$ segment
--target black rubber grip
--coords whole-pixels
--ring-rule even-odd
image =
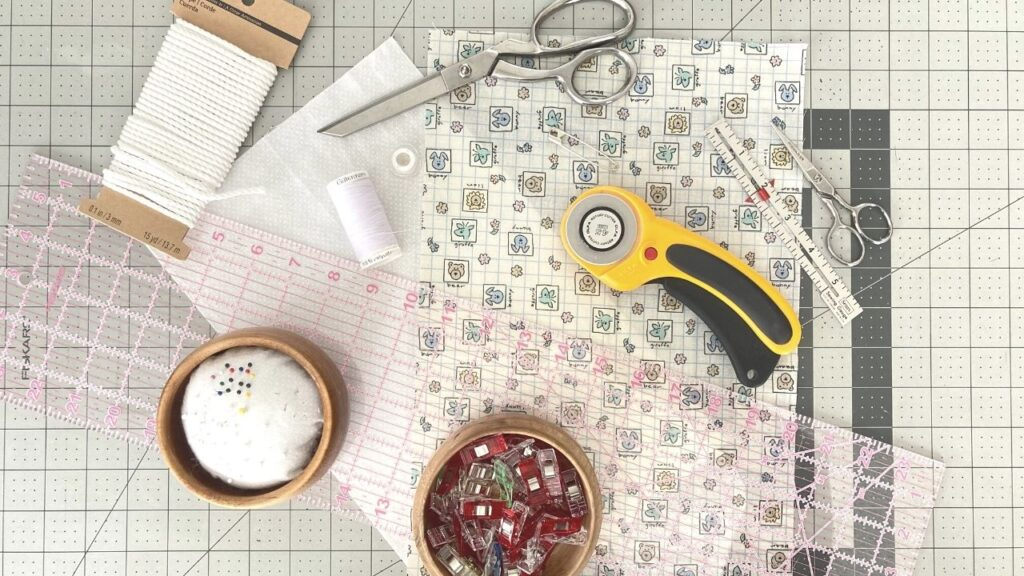
[[[715,255],[693,246],[677,244],[668,248],[666,257],[673,266],[692,277],[698,279],[717,290],[743,310],[764,334],[777,344],[785,344],[793,338],[793,329],[785,313],[773,299],[757,284],[739,270]],[[726,333],[716,332],[724,342]]]
[[[769,379],[780,358],[765,345],[745,321],[728,305],[710,292],[694,283],[678,278],[664,278],[656,281],[664,286],[667,292],[677,299],[704,321],[720,341],[734,368],[738,381],[747,387],[758,387]]]

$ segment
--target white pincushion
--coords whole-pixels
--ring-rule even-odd
[[[192,374],[185,390],[182,405],[183,428],[189,445],[202,467],[218,478],[239,488],[260,489],[282,484],[298,476],[310,461],[320,439],[323,423],[323,412],[315,383],[306,371],[289,356],[275,350],[253,347],[242,347],[231,349],[206,359]]]

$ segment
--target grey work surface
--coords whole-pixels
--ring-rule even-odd
[[[720,38],[740,19],[730,39],[809,42],[808,133],[814,159],[855,202],[872,199],[890,207],[898,230],[891,244],[875,251],[848,277],[866,312],[847,329],[823,329],[821,321],[808,326],[802,347],[799,410],[942,460],[950,467],[917,574],[1024,574],[1024,445],[1024,356],[1021,352],[1022,301],[1017,295],[1023,277],[1021,203],[997,213],[1020,195],[1024,177],[1024,0],[701,0],[636,0],[640,35]],[[394,557],[368,528],[319,512],[286,507],[251,514],[236,525],[241,512],[175,509],[180,489],[155,457],[148,456],[97,538],[97,530],[139,458],[135,450],[2,405],[2,575],[71,574],[93,537],[96,541],[77,574],[399,574]],[[15,185],[24,160],[34,151],[97,172],[103,167],[170,21],[166,0],[0,0],[0,179]],[[324,1],[299,1],[315,15],[293,70],[282,73],[253,132],[259,137],[330,83],[392,32],[421,67],[430,27],[524,30],[545,0],[452,0]],[[557,25],[578,32],[608,26],[607,11],[583,5]],[[823,209],[807,219],[821,233]],[[806,282],[803,305],[812,305],[810,282]],[[804,308],[804,321],[825,310]]]

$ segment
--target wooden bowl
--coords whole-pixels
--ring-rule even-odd
[[[157,412],[157,438],[159,447],[169,468],[183,485],[202,499],[221,506],[235,508],[252,508],[269,506],[292,498],[316,482],[332,466],[343,443],[348,421],[347,391],[337,366],[323,350],[304,337],[286,330],[268,327],[259,327],[238,330],[221,335],[203,344],[186,357],[169,377],[160,399]],[[244,489],[233,486],[213,476],[200,465],[186,439],[181,413],[184,393],[192,373],[206,358],[235,347],[256,347],[273,349],[289,356],[307,371],[317,387],[323,415],[323,425],[320,440],[307,466],[299,476],[279,486],[262,489]]]
[[[579,444],[558,426],[536,417],[525,415],[510,414],[489,416],[466,424],[445,440],[429,462],[420,479],[415,495],[412,510],[412,525],[414,539],[421,562],[430,576],[450,576],[436,559],[426,537],[426,519],[429,508],[429,496],[444,465],[465,446],[481,438],[499,433],[532,437],[545,443],[563,454],[576,470],[589,511],[583,519],[583,526],[587,531],[587,539],[583,545],[557,544],[551,551],[542,573],[554,576],[576,576],[582,573],[595,548],[602,523],[603,503],[595,471]]]

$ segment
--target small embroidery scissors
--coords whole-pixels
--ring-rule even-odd
[[[539,36],[541,24],[559,10],[577,4],[594,0],[555,0],[536,15],[528,41],[509,39],[481,51],[407,88],[389,95],[323,128],[318,132],[339,136],[346,136],[445,94],[474,83],[489,76],[529,82],[550,79],[557,80],[571,99],[582,105],[604,105],[616,100],[628,92],[636,74],[636,66],[632,57],[617,46],[633,31],[635,24],[635,12],[627,0],[596,0],[609,3],[626,11],[627,23],[617,31],[579,39],[560,46],[548,46],[541,43]],[[612,55],[621,62],[622,86],[610,95],[580,93],[572,81],[577,71],[593,69],[600,55]],[[559,56],[575,54],[567,63],[551,69],[533,69],[537,57]],[[513,64],[501,58],[519,57],[521,65]]]
[[[773,124],[773,128],[807,179],[811,182],[818,197],[829,210],[832,216],[832,223],[826,239],[826,247],[833,258],[840,263],[849,267],[856,266],[863,260],[865,253],[865,241],[878,246],[890,241],[893,231],[893,225],[889,213],[877,203],[864,203],[852,205],[838,194],[837,190],[818,168],[813,165],[800,149],[783,131]],[[838,254],[833,243],[845,233],[851,238],[851,259],[845,259]],[[862,220],[866,217],[874,220],[880,218],[885,224],[881,226],[867,227],[872,231],[880,230],[883,234],[872,236],[867,234],[862,226]],[[843,217],[845,213],[849,219],[849,225]]]

